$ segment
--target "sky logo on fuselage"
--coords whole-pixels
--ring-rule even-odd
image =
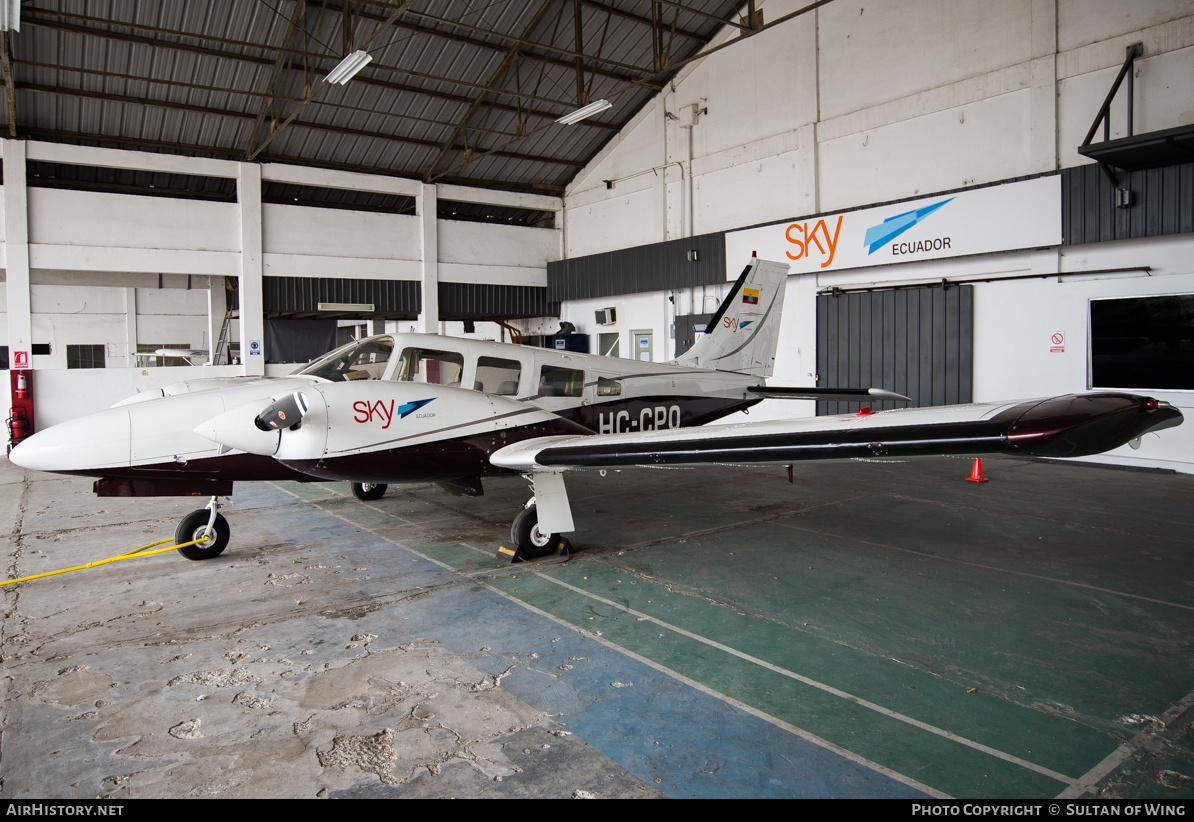
[[[383,422],[382,430],[388,429],[397,414],[398,419],[402,419],[436,399],[434,397],[402,404],[395,409],[395,400],[390,400],[388,404],[381,400],[375,402],[363,401],[358,401],[353,404],[354,415],[353,420],[359,423],[369,423],[376,419]]]
[[[867,248],[868,255],[872,254],[875,250],[909,230],[934,212],[954,199],[952,197],[937,203],[891,217],[878,224],[867,229],[864,238],[864,244]]]

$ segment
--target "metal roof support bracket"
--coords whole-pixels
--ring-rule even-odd
[[[1126,120],[1127,137],[1134,134],[1134,82],[1133,69],[1135,59],[1143,55],[1143,44],[1139,42],[1126,47],[1125,60],[1109,92],[1101,106],[1083,142],[1079,148],[1079,152],[1090,144],[1100,124],[1103,124],[1103,142],[1110,140],[1110,107],[1124,80],[1127,79],[1126,102],[1127,107]],[[1105,162],[1099,159],[1098,164],[1114,186],[1118,185],[1118,180],[1114,170]]]

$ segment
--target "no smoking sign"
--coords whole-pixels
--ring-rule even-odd
[[[1050,353],[1065,353],[1065,335],[1063,331],[1054,331],[1050,336]]]

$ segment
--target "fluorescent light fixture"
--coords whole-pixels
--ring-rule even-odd
[[[566,125],[571,125],[576,123],[612,107],[612,103],[607,99],[600,99],[588,105],[567,114],[557,119],[555,122]]]
[[[325,78],[325,82],[334,83],[344,85],[351,79],[366,65],[372,60],[372,56],[363,50],[356,50],[345,57]]]
[[[20,28],[20,0],[0,0],[0,31],[14,31],[19,32]]]
[[[375,306],[371,303],[367,304],[363,303],[343,303],[321,302],[317,304],[317,310],[323,311],[371,313],[375,311]]]

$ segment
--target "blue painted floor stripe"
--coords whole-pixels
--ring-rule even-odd
[[[270,486],[253,485],[238,493],[238,508],[254,517],[256,524],[295,544],[328,543],[317,550],[345,554],[368,569],[368,579],[360,582],[362,593],[381,598],[408,597],[421,589],[429,593],[386,606],[360,618],[361,630],[379,635],[388,646],[423,639],[435,640],[486,674],[498,676],[517,663],[500,685],[533,707],[551,714],[560,725],[635,775],[675,797],[698,798],[808,797],[827,798],[924,798],[925,794],[891,777],[805,739],[513,601],[482,585],[347,523]]]

